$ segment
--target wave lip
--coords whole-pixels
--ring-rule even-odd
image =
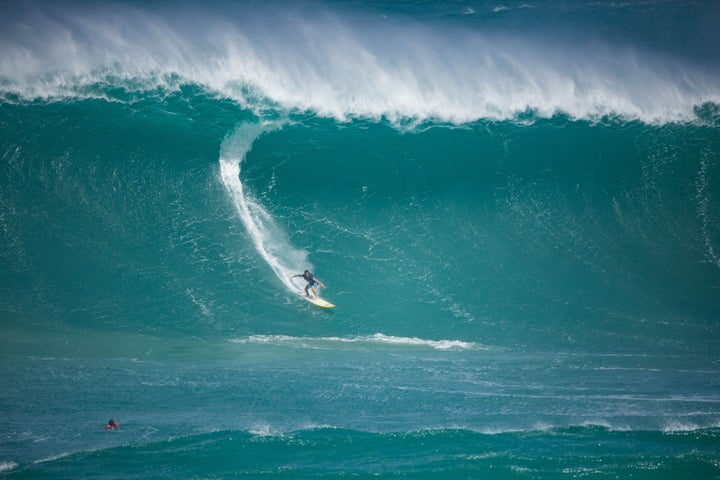
[[[256,335],[230,340],[235,343],[248,344],[260,344],[282,346],[287,346],[295,348],[324,349],[369,349],[389,346],[441,350],[474,350],[487,349],[487,347],[477,343],[458,340],[431,340],[414,337],[405,337],[389,336],[382,333],[377,333],[372,335],[341,337],[300,337],[281,335]]]
[[[528,114],[544,118],[560,114],[583,119],[617,117],[655,123],[696,120],[695,108],[704,104],[720,104],[720,86],[713,65],[694,65],[675,55],[611,44],[607,39],[575,46],[507,31],[503,36],[472,28],[454,29],[422,22],[372,22],[373,16],[356,18],[325,6],[326,11],[309,14],[298,9],[280,14],[268,6],[249,13],[239,6],[238,14],[231,22],[202,9],[189,13],[153,12],[117,5],[109,13],[103,6],[83,12],[56,12],[55,18],[27,12],[8,33],[0,36],[0,97],[40,98],[77,97],[110,98],[115,88],[137,88],[158,91],[181,88],[183,84],[194,84],[257,111],[269,105],[281,112],[314,112],[321,116],[344,120],[355,118],[388,119],[396,123],[436,121],[463,124],[483,119],[500,120],[525,118]]]

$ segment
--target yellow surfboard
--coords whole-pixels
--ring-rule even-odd
[[[324,308],[335,308],[334,304],[330,303],[325,300],[321,298],[311,297],[306,296],[304,293],[299,293],[300,296],[309,302],[319,307]]]

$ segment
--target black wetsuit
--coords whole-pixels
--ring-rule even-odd
[[[311,287],[315,287],[319,285],[318,281],[315,276],[312,273],[308,272],[302,275],[302,278],[306,280]]]

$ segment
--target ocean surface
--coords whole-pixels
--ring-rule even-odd
[[[720,479],[720,28],[720,4],[714,1],[503,1],[96,2],[0,1],[0,479],[222,479],[255,478],[492,479]],[[338,308],[321,310],[297,296],[305,283],[288,277],[309,268],[327,287],[320,293]],[[104,429],[111,417],[121,424],[117,430]]]

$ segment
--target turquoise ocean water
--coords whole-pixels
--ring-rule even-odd
[[[720,479],[720,32],[720,9],[715,2],[653,1],[629,3],[560,1],[530,2],[0,2],[0,478],[215,479],[252,478],[573,478]],[[338,308],[321,310],[298,298],[289,276],[310,268],[328,287],[321,293]],[[119,420],[119,430],[104,430],[109,418]]]

